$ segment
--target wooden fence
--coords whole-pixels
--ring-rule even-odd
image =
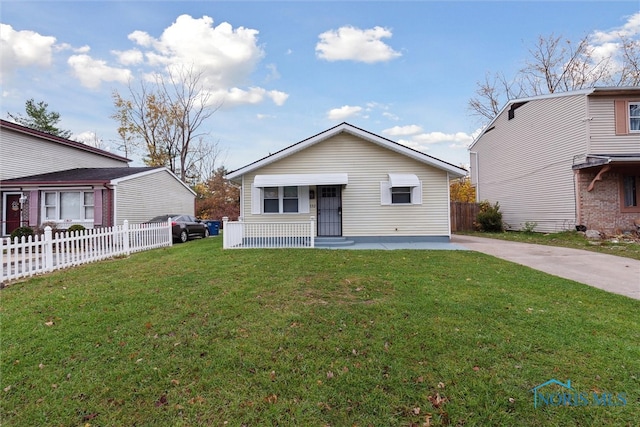
[[[172,245],[172,231],[170,223],[136,224],[130,224],[125,220],[122,226],[107,227],[73,232],[53,233],[51,227],[46,226],[44,234],[40,235],[11,239],[0,239],[0,255],[2,259],[1,283],[7,281],[68,267],[155,248]]]
[[[475,230],[475,225],[476,217],[479,212],[479,203],[450,202],[451,224],[451,232],[467,231],[471,231]]]

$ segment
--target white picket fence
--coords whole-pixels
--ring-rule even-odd
[[[31,236],[13,239],[7,238],[0,239],[0,253],[2,257],[2,270],[1,283],[12,280],[64,268],[129,254],[136,252],[173,245],[171,223],[135,224],[130,224],[125,220],[122,226],[107,227],[73,232],[63,232],[53,233],[51,227],[46,227],[43,235]]]
[[[313,217],[308,221],[286,222],[277,222],[259,223],[239,221],[230,222],[226,216],[223,220],[223,249],[270,248],[314,248],[314,238],[315,222]]]

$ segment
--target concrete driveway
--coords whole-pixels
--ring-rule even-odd
[[[636,299],[640,299],[640,261],[622,257],[582,250],[533,244],[513,242],[472,236],[458,235],[453,235],[451,242],[471,250],[487,254],[536,269],[550,274],[582,283],[607,291],[627,296]]]

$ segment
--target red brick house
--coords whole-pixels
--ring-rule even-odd
[[[583,90],[521,99],[511,100],[480,134],[470,147],[471,182],[476,186],[478,200],[488,200],[493,203],[499,202],[507,228],[514,230],[522,229],[527,222],[536,223],[535,231],[552,232],[584,227],[611,234],[635,230],[634,221],[640,221],[640,87],[599,87]]]

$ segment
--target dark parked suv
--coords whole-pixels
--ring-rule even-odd
[[[200,220],[191,215],[181,214],[173,214],[171,215],[161,215],[153,218],[146,222],[151,223],[167,222],[170,217],[172,228],[172,233],[174,241],[183,243],[193,238],[198,237],[204,238],[209,236],[209,228]]]

